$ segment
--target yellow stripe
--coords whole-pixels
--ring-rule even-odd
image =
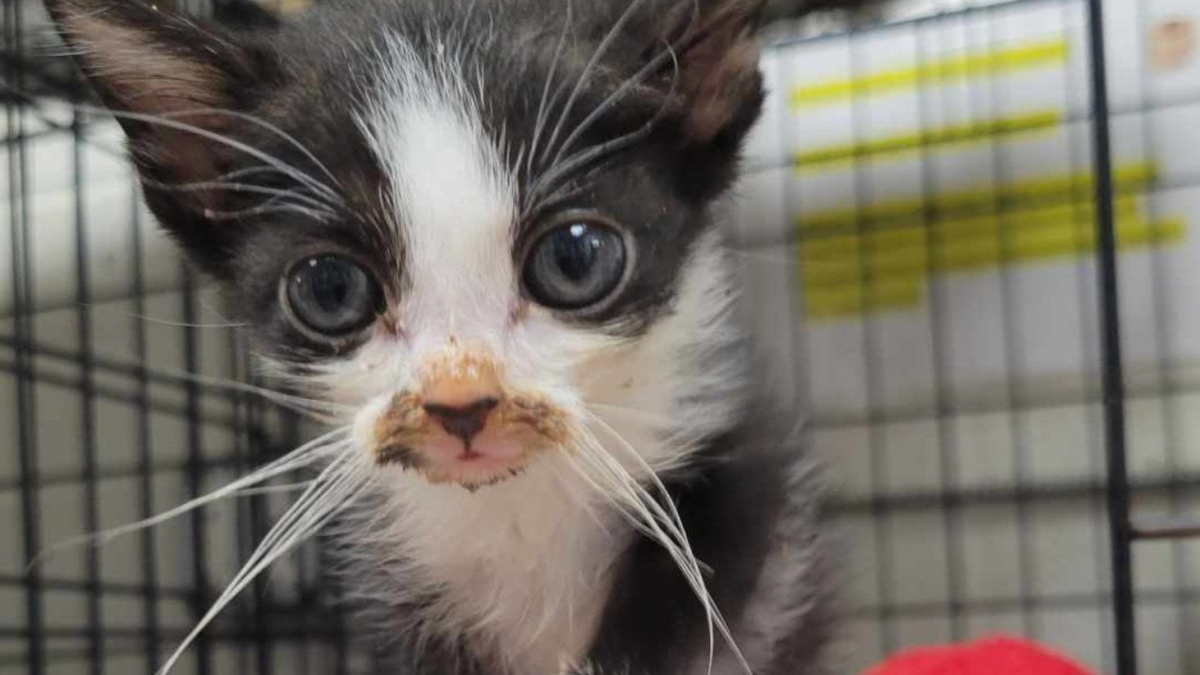
[[[923,225],[926,221],[1002,213],[1058,204],[1067,204],[1090,199],[1094,183],[1090,171],[1077,174],[1034,178],[1014,182],[1002,186],[934,195],[926,199],[919,198],[882,201],[863,208],[830,210],[800,217],[796,223],[801,239],[839,231],[868,230],[909,225]],[[1121,195],[1136,192],[1153,182],[1157,176],[1157,169],[1147,162],[1120,166],[1114,173],[1114,186]]]
[[[932,267],[936,271],[969,269],[974,266],[999,263],[1002,250],[1019,251],[1024,242],[1044,232],[1077,233],[1091,230],[1095,211],[1090,202],[1075,204],[1036,209],[1017,214],[991,215],[936,222],[931,230],[918,226],[812,240],[801,245],[802,277],[807,287],[852,283],[868,271],[872,277],[892,275],[925,274],[930,268],[929,255],[933,253]],[[1136,221],[1138,217],[1137,201],[1130,196],[1117,201],[1116,212],[1122,222]],[[863,256],[870,260],[870,270],[862,270]]]
[[[795,167],[801,171],[824,169],[831,164],[898,155],[928,148],[990,142],[997,137],[1044,130],[1057,127],[1061,120],[1060,114],[1054,110],[999,119],[948,126],[923,132],[902,134],[856,144],[835,145],[799,152],[794,159]]]
[[[887,70],[851,79],[837,79],[818,84],[798,86],[791,91],[790,101],[794,109],[803,109],[838,101],[917,87],[919,85],[945,83],[974,76],[1016,71],[1065,61],[1070,47],[1065,39],[1060,38],[1012,48],[948,58],[905,68]]]
[[[1062,206],[1044,211],[1031,220],[1004,218],[972,223],[965,221],[949,225],[937,243],[930,246],[925,233],[902,230],[874,233],[860,237],[851,250],[843,240],[815,254],[809,248],[801,251],[801,271],[807,315],[814,319],[842,318],[870,311],[918,307],[930,272],[970,271],[1001,265],[1067,257],[1095,250],[1096,241],[1090,210],[1082,205],[1071,213],[1089,211],[1086,216],[1078,215],[1054,222],[1062,214]],[[1186,226],[1182,219],[1167,219],[1153,224],[1138,217],[1135,200],[1127,198],[1118,204],[1117,240],[1120,249],[1176,243],[1184,239]],[[865,252],[870,262],[865,270],[861,257]]]
[[[806,315],[810,318],[836,318],[856,315],[868,311],[899,307],[913,306],[919,303],[925,284],[920,280],[914,279],[901,283],[875,284],[871,292],[867,293],[866,284],[830,289],[805,294],[805,305]]]

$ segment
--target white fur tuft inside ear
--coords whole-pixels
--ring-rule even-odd
[[[215,37],[182,17],[157,10],[155,5],[126,1],[104,5],[76,0],[52,0],[48,5],[58,22],[61,31],[79,63],[111,105],[139,113],[160,115],[219,106],[222,96],[222,71],[193,52],[204,41],[213,41]],[[163,39],[169,34],[174,40]]]

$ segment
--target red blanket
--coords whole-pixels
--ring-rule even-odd
[[[1032,643],[1013,638],[1002,637],[988,639],[960,646],[944,646],[919,648],[896,655],[863,675],[1092,675],[1081,667]]]

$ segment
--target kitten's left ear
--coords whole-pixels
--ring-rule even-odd
[[[665,15],[666,22],[660,38],[672,47],[678,68],[674,86],[685,103],[683,130],[690,140],[701,144],[722,139],[739,141],[758,118],[764,96],[762,81],[758,66],[760,50],[755,32],[766,0],[694,0],[681,2],[674,0]]]
[[[59,31],[91,84],[126,132],[131,156],[142,178],[146,203],[163,225],[211,272],[228,262],[227,250],[232,236],[232,224],[215,222],[210,214],[228,210],[229,192],[210,188],[225,171],[231,151],[227,141],[236,124],[236,111],[248,109],[252,101],[265,95],[277,80],[277,62],[261,32],[228,29],[213,22],[202,22],[173,11],[171,0],[45,0]]]
[[[238,34],[213,23],[202,23],[175,11],[171,0],[46,0],[46,5],[59,30],[88,79],[127,132],[135,159],[144,173],[166,173],[169,178],[190,183],[212,179],[214,143],[205,134],[221,134],[232,118],[212,111],[239,107],[239,98],[262,84],[266,57]],[[154,123],[159,118],[169,120],[169,124]],[[202,133],[183,130],[185,124]]]

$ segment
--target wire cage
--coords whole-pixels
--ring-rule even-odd
[[[899,648],[1005,631],[1039,639],[1103,673],[1200,673],[1200,553],[1185,515],[1200,512],[1200,317],[1192,304],[1200,285],[1192,263],[1200,254],[1200,7],[1192,0],[902,0],[888,5],[878,25],[840,33],[781,22],[772,27],[762,66],[772,94],[754,137],[729,234],[746,279],[746,322],[771,367],[761,380],[794,405],[830,475],[829,520],[844,549],[842,630],[834,649],[839,672],[855,672]],[[5,0],[3,13],[5,141],[0,175],[0,478],[0,673],[154,673],[288,503],[289,479],[96,547],[63,548],[29,566],[38,553],[66,538],[154,516],[292,448],[309,432],[297,417],[227,382],[255,381],[237,329],[221,318],[212,290],[187,270],[142,207],[113,122],[83,107],[87,91],[57,52],[39,1]],[[249,589],[189,651],[176,673],[348,673],[360,670],[319,545],[309,545]],[[191,2],[197,13],[221,8]]]

